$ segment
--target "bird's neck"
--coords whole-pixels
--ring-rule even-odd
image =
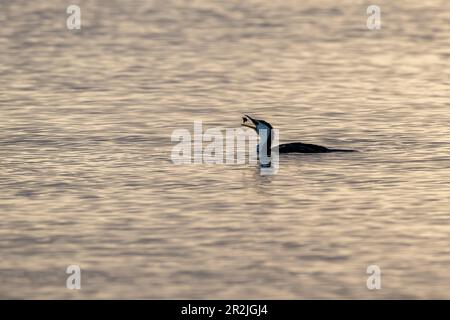
[[[257,150],[258,154],[261,164],[270,164],[271,150],[272,134],[271,130],[264,129],[259,131],[260,142],[257,147]]]

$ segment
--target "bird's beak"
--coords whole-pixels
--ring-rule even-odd
[[[251,128],[255,130],[256,130],[256,125],[258,124],[258,120],[254,119],[247,115],[246,115],[241,119],[243,119],[243,123],[240,125]],[[251,123],[248,121],[249,119],[251,122]]]

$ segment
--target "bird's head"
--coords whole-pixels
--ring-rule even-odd
[[[257,153],[263,166],[267,165],[270,166],[270,159],[267,158],[271,156],[271,146],[273,137],[272,132],[273,127],[267,122],[263,120],[254,119],[247,115],[242,118],[243,120],[242,126],[248,127],[254,129],[257,133],[260,139],[260,144],[257,145]],[[262,152],[262,158],[261,154]]]
[[[242,118],[243,120],[242,126],[245,126],[254,129],[257,133],[259,135],[261,130],[267,130],[267,132],[270,132],[273,128],[269,123],[263,120],[254,119],[247,115],[246,115]]]

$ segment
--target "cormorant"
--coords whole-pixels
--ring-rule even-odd
[[[270,158],[271,150],[271,145],[273,137],[272,131],[273,127],[267,122],[263,120],[254,119],[247,115],[241,119],[243,120],[242,126],[245,126],[254,129],[260,137],[260,143],[257,148],[257,152],[259,153],[260,145],[267,149],[267,154]],[[273,148],[278,148],[278,153],[319,153],[342,152],[354,152],[357,150],[337,149],[332,149],[322,146],[311,144],[307,144],[299,142],[294,142],[292,143],[281,144]],[[251,123],[248,121],[249,119]]]

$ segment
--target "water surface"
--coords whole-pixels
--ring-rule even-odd
[[[370,31],[366,26],[368,1],[295,0],[283,1],[179,1],[71,1],[82,9],[82,30],[66,29],[66,1],[1,1],[0,12],[0,298],[351,298],[450,298],[450,192],[449,95],[450,73],[450,6],[448,1],[377,1],[382,11],[382,30]],[[238,128],[243,112],[263,118],[280,130],[280,142],[299,141],[360,150],[358,154],[283,155],[277,176],[262,177],[254,165],[174,165],[171,160],[171,132],[182,127],[192,131],[194,120],[202,120],[205,128]],[[82,291],[65,289],[67,265],[78,264],[82,270]],[[382,290],[371,291],[366,288],[366,267],[375,264],[382,269]]]

